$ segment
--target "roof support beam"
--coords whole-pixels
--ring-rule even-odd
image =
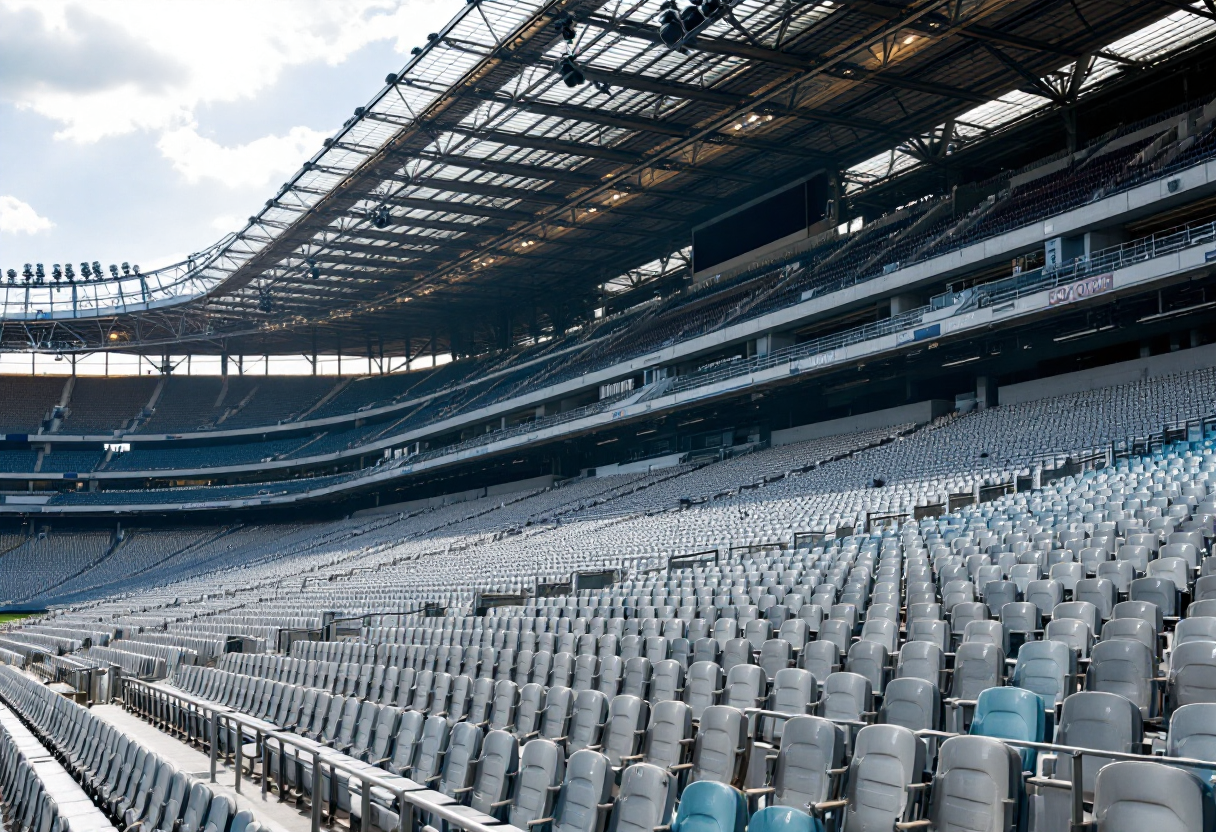
[[[444,192],[485,196],[550,205],[559,205],[566,201],[564,197],[533,190],[506,187],[475,182],[435,177],[425,177],[409,180],[395,176],[391,178],[395,181]]]
[[[637,164],[643,161],[644,157],[637,154],[605,147],[549,138],[525,136],[497,130],[474,130],[461,127],[451,127],[451,131],[474,138],[481,139],[508,146],[544,150],[588,158],[595,158],[625,164]]]
[[[499,208],[462,202],[404,197],[390,197],[385,201],[391,205],[412,210],[421,210],[475,217],[483,217],[513,221],[530,220],[536,217],[530,212]],[[408,223],[409,217],[397,218],[399,223]]]
[[[1184,0],[1154,0],[1159,4],[1186,11],[1196,16],[1202,17],[1211,20],[1216,20],[1216,4],[1211,0],[1203,0],[1207,9],[1199,9]]]
[[[491,93],[477,93],[483,100],[546,116],[636,131],[653,133],[681,138],[685,137],[689,131],[686,127],[653,119],[618,115],[590,108],[573,105],[556,105],[525,99],[515,100],[507,99]]]
[[[584,174],[553,167],[537,167],[523,164],[481,159],[467,159],[454,155],[443,155],[427,151],[416,154],[418,157],[472,170],[477,170],[543,181],[562,182],[585,186],[599,183],[599,179]]]
[[[635,74],[580,66],[580,69],[588,79],[616,86],[683,100],[697,101],[722,107],[738,107],[745,103],[748,96],[668,81],[663,81]]]

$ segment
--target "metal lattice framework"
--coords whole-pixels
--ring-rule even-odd
[[[1076,0],[738,0],[684,51],[665,47],[656,26],[661,0],[471,0],[272,197],[244,229],[180,265],[125,281],[66,287],[3,287],[0,348],[75,351],[102,349],[219,351],[252,342],[265,353],[371,347],[408,356],[419,343],[448,344],[474,320],[488,321],[505,344],[532,308],[530,330],[563,329],[595,286],[629,275],[684,248],[693,224],[793,176],[824,168],[846,186],[851,165],[894,171],[993,133],[977,113],[1014,108],[1020,95],[1063,108],[1123,69],[1137,69],[1170,54],[1155,41],[1136,58],[1110,47],[1169,18],[1206,28],[1190,39],[1209,36],[1216,16],[1201,3]],[[568,56],[587,82],[568,87],[554,68]],[[574,25],[572,42],[558,32],[564,20]]]

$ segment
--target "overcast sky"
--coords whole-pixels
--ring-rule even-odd
[[[353,112],[379,90],[387,73],[400,71],[410,50],[451,18],[462,0],[0,0],[0,269],[21,268],[23,263],[131,262],[147,270],[179,260],[239,227]]]

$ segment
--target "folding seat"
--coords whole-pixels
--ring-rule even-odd
[[[839,671],[841,662],[841,651],[836,643],[829,641],[814,641],[807,644],[799,655],[798,667],[811,672],[817,682],[827,678],[830,674]]]
[[[1049,616],[1054,607],[1063,601],[1063,587],[1059,582],[1050,580],[1036,580],[1029,583],[1024,593],[1025,601],[1033,604],[1038,608],[1040,616]]]
[[[682,698],[684,689],[685,669],[679,662],[673,659],[669,659],[652,668],[648,700],[653,703]]]
[[[947,621],[942,620],[922,618],[923,619],[909,619],[907,626],[907,637],[909,642],[925,642],[935,645],[942,652],[949,652],[952,648],[952,641],[950,625]]]
[[[1137,618],[1145,621],[1152,625],[1155,633],[1161,633],[1163,629],[1163,614],[1159,606],[1149,601],[1143,600],[1131,600],[1117,603],[1113,612],[1115,619],[1130,618]]]
[[[795,618],[785,621],[780,628],[777,637],[789,643],[793,651],[800,651],[809,639],[811,633],[805,620]]]
[[[1193,588],[1193,603],[1203,601],[1216,599],[1216,575],[1209,574],[1195,580]]]
[[[1216,641],[1216,617],[1208,616],[1189,617],[1178,622],[1174,630],[1172,644],[1175,648],[1179,645],[1193,641]]]
[[[1216,762],[1216,704],[1208,703],[1195,703],[1180,707],[1172,713],[1170,717],[1165,752],[1167,756],[1179,757]],[[1193,771],[1209,780],[1213,772],[1209,770],[1197,769]]]
[[[842,603],[832,604],[829,614],[829,620],[833,620],[842,622],[846,625],[847,631],[850,635],[856,630],[858,617],[857,612],[857,605],[850,603]]]
[[[603,727],[607,717],[609,700],[602,692],[591,690],[579,691],[575,698],[565,745],[568,754],[584,748],[598,745]]]
[[[531,683],[546,686],[550,683],[550,677],[553,666],[554,659],[553,654],[547,651],[538,651],[533,655],[531,671],[529,677]]]
[[[794,668],[786,668],[777,672],[774,681],[767,706],[768,710],[791,715],[803,715],[809,713],[816,698],[816,682],[810,671]],[[779,742],[782,736],[783,728],[787,720],[769,717],[763,720],[763,735],[766,742]]]
[[[955,653],[955,666],[952,674],[949,695],[945,701],[957,724],[952,727],[956,730],[961,730],[969,719],[970,712],[979,696],[986,689],[1004,685],[1005,655],[999,647],[990,644],[976,643],[963,643]]]
[[[178,826],[176,832],[200,832],[204,827],[204,823],[213,798],[210,790],[203,782],[196,782],[190,787],[189,795]]]
[[[838,619],[827,619],[822,623],[818,634],[817,641],[828,641],[834,643],[842,654],[847,651],[852,641],[853,627],[846,622]]]
[[[1101,564],[1109,561],[1110,557],[1105,548],[1099,547],[1084,547],[1079,550],[1078,555],[1078,560],[1084,569],[1087,575],[1095,575]]]
[[[554,655],[547,682],[542,681],[541,684],[546,684],[565,687],[569,687],[573,679],[575,656],[569,652],[563,652]]]
[[[1028,639],[1041,631],[1041,612],[1037,605],[1030,602],[1017,602],[1004,605],[1000,612],[1000,620],[1004,625],[1006,631],[1012,634],[1021,634]]]
[[[924,746],[911,731],[896,725],[869,725],[859,730],[855,740],[852,759],[849,765],[844,800],[822,803],[820,808],[841,808],[843,812],[843,830],[895,829],[895,823],[909,820],[910,809],[916,803],[911,787],[919,783],[925,767]]]
[[[521,649],[516,656],[513,680],[517,686],[521,687],[529,683],[531,677],[533,664],[535,659],[535,655],[534,651],[527,649]]]
[[[1138,545],[1124,545],[1119,547],[1115,557],[1117,561],[1130,563],[1135,570],[1137,574],[1143,575],[1146,571],[1148,566],[1148,551],[1147,547]]]
[[[163,806],[167,798],[174,769],[169,763],[157,761],[154,778],[149,786],[142,789],[137,793],[133,802],[123,815],[123,822],[127,828],[137,825],[142,828],[155,829],[158,824]]]
[[[750,665],[754,664],[753,648],[751,642],[745,638],[736,638],[726,642],[723,646],[720,662],[724,672],[729,672],[735,665]]]
[[[690,782],[709,780],[729,785],[735,783],[741,775],[743,760],[747,750],[747,719],[738,709],[723,705],[708,707],[703,714],[696,733],[690,763],[673,767],[673,771],[688,768]]]
[[[993,581],[983,586],[983,596],[984,602],[992,616],[999,616],[1001,608],[1006,604],[1018,602],[1019,592],[1017,585],[1011,581]]]
[[[721,618],[714,622],[710,636],[721,644],[739,636],[737,620],[731,618]]]
[[[653,832],[656,828],[665,827],[670,824],[675,803],[675,784],[671,775],[662,768],[644,763],[639,763],[630,766],[622,772],[619,790],[613,802],[606,832]]]
[[[973,602],[956,605],[950,616],[951,629],[956,638],[961,638],[967,626],[971,621],[980,620],[989,620],[990,616],[987,606],[980,602]]]
[[[1171,713],[1184,705],[1195,703],[1216,703],[1216,642],[1196,641],[1177,646],[1171,653],[1168,686],[1169,709]]]
[[[909,605],[907,609],[907,620],[910,622],[924,620],[943,620],[944,616],[944,611],[939,603],[922,603],[918,604]]]
[[[648,695],[652,672],[652,663],[646,656],[639,656],[628,660],[625,664],[624,676],[620,688],[621,693],[645,699]]]
[[[745,801],[742,793],[728,785],[713,780],[690,783],[684,790],[674,818],[671,823],[671,832],[744,832],[748,819]]]
[[[994,687],[981,692],[976,701],[975,712],[968,731],[972,735],[1018,741],[1044,743],[1046,722],[1043,699],[1031,691],[1014,687]],[[1035,770],[1037,754],[1033,749],[1020,748],[1023,771],[1031,772]]]
[[[506,822],[519,829],[530,829],[535,821],[551,816],[555,797],[565,776],[565,755],[553,742],[539,738],[522,747],[518,770]]]
[[[1163,617],[1172,617],[1176,615],[1178,592],[1171,578],[1155,577],[1144,577],[1132,581],[1129,593],[1130,601],[1125,603],[1149,603],[1155,605]]]
[[[469,723],[458,723],[451,727],[447,744],[437,790],[450,797],[462,800],[464,794],[471,792],[477,760],[481,755],[483,736],[482,729]]]
[[[683,698],[692,710],[694,721],[699,721],[702,711],[715,704],[724,687],[725,677],[721,667],[711,662],[696,662],[689,668],[684,687]]]
[[[836,672],[826,677],[823,683],[823,693],[818,708],[818,715],[831,720],[857,722],[863,721],[867,715],[873,713],[873,696],[872,687],[869,679],[858,674],[846,672]]]
[[[890,653],[895,651],[899,635],[899,627],[898,623],[885,618],[868,619],[863,626],[860,637],[861,640],[880,644]]]
[[[900,725],[914,731],[925,730],[941,730],[941,708],[940,693],[936,683],[913,677],[907,677],[892,680],[887,686],[877,717],[878,723]]]
[[[688,639],[684,638],[676,638],[671,640],[670,645],[670,658],[680,663],[682,667],[686,668],[691,662],[692,650],[692,646]]]
[[[618,694],[623,676],[625,663],[619,656],[614,655],[603,658],[600,662],[597,689],[610,698]]]
[[[1095,573],[1096,577],[1108,579],[1114,584],[1116,591],[1125,595],[1130,589],[1131,582],[1135,579],[1135,567],[1130,561],[1106,561],[1099,564]]]
[[[716,639],[710,638],[703,638],[694,643],[692,659],[693,663],[704,661],[709,661],[715,663],[719,663],[721,652],[721,648],[720,644]]]
[[[846,672],[860,675],[868,679],[875,694],[881,695],[885,686],[889,661],[889,654],[883,645],[873,642],[859,641],[854,643],[848,652],[845,667]]]
[[[936,772],[933,780],[927,816],[928,828],[940,830],[968,829],[989,832],[1012,832],[1019,827],[1018,807],[1022,802],[1021,761],[1016,750],[995,739],[977,736],[957,736],[945,740],[938,751]]]
[[[1106,641],[1118,639],[1129,639],[1138,641],[1144,645],[1156,659],[1159,655],[1159,641],[1157,632],[1150,623],[1138,618],[1125,618],[1108,621],[1103,627],[1101,641]]]
[[[619,768],[629,759],[633,758],[643,735],[648,718],[648,704],[636,696],[620,695],[610,701],[607,717],[601,735],[601,741],[598,747],[590,747],[605,754],[613,768]]]
[[[1074,690],[1077,662],[1076,654],[1065,644],[1053,640],[1025,643],[1020,650],[1011,678],[1011,685],[1033,691],[1040,695],[1047,703],[1057,705]]]
[[[544,695],[544,689],[540,684],[531,683],[520,689],[518,703],[516,707],[513,731],[523,744],[536,735],[543,710]]]
[[[825,614],[822,606],[814,603],[806,603],[799,608],[797,614],[797,619],[806,622],[809,633],[813,635],[818,633],[820,627],[825,617]]]
[[[1137,832],[1142,829],[1157,832],[1210,832],[1216,827],[1210,790],[1194,775],[1182,770],[1152,762],[1122,761],[1108,764],[1099,772],[1094,785],[1093,826],[1095,832]]]
[[[173,832],[182,816],[190,791],[190,782],[185,772],[177,771],[171,777],[169,789],[163,803],[157,824],[149,827],[156,832]]]
[[[1136,754],[1142,752],[1143,728],[1139,709],[1118,694],[1087,691],[1074,694],[1064,701],[1056,730],[1055,744],[1126,754]],[[1081,758],[1082,794],[1086,802],[1092,801],[1095,779],[1100,769],[1113,761],[1100,755],[1086,754]],[[1071,803],[1070,791],[1051,787],[1035,798],[1043,804],[1047,815],[1067,817]],[[1053,763],[1046,768],[1055,770],[1055,777],[1070,778],[1071,772],[1066,760],[1047,757]]]
[[[575,691],[591,690],[595,688],[598,680],[599,660],[594,653],[581,653],[576,657],[571,685]]]
[[[1099,578],[1085,579],[1078,581],[1073,592],[1073,597],[1075,601],[1092,603],[1096,608],[1101,621],[1109,620],[1113,614],[1113,608],[1116,602],[1116,594],[1114,584],[1107,579]]]
[[[907,642],[899,651],[894,678],[921,678],[939,688],[942,684],[945,667],[945,657],[942,650],[937,645],[927,642]]]

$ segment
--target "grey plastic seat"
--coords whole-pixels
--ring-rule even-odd
[[[1018,805],[1021,795],[1021,758],[1016,750],[993,738],[977,736],[959,736],[946,739],[938,749],[937,764],[927,815],[930,828],[938,830],[974,830],[978,832],[1011,832],[1018,828]]]
[[[816,680],[826,679],[828,675],[839,670],[841,662],[841,651],[835,643],[828,641],[814,641],[808,643],[801,652],[798,659],[798,667],[812,673]]]
[[[1101,640],[1128,639],[1138,641],[1146,646],[1155,658],[1159,656],[1159,641],[1157,632],[1150,623],[1138,618],[1111,619],[1103,625]]]
[[[1096,607],[1101,621],[1109,620],[1113,615],[1113,609],[1116,602],[1116,592],[1114,584],[1108,579],[1102,578],[1088,578],[1078,581],[1073,593],[1074,600],[1091,603]]]
[[[656,829],[670,824],[675,802],[675,778],[663,768],[645,763],[638,763],[630,766],[622,772],[619,789],[613,803],[606,832],[652,832]]]
[[[666,768],[671,768],[683,763],[687,754],[687,750],[692,744],[692,723],[691,710],[686,703],[673,700],[666,700],[654,704],[651,710],[649,722],[646,728],[640,759],[646,763]]]
[[[857,734],[848,773],[843,816],[845,830],[893,830],[897,822],[908,820],[907,813],[913,799],[909,787],[919,782],[924,768],[924,746],[910,730],[896,725],[872,725],[862,728]]]
[[[870,681],[865,677],[854,673],[838,672],[828,676],[823,682],[823,695],[820,701],[818,715],[832,720],[857,722],[863,720],[865,715],[873,712],[873,694]]]
[[[895,672],[895,678],[920,678],[940,688],[943,679],[945,667],[945,657],[940,647],[932,643],[911,641],[904,644],[898,655]]]
[[[600,746],[596,750],[605,754],[613,768],[620,768],[623,764],[636,755],[648,718],[648,707],[646,702],[638,697],[623,694],[614,698],[609,704],[608,713],[601,736]]]
[[[878,712],[877,723],[900,725],[914,731],[925,730],[940,730],[940,718],[941,708],[940,693],[936,683],[917,678],[907,677],[892,680],[887,686]]]
[[[786,668],[777,672],[766,709],[792,715],[803,715],[808,713],[816,699],[816,681],[809,671],[796,668]],[[766,716],[762,721],[764,739],[769,742],[780,742],[785,720]]]
[[[721,698],[721,704],[741,709],[760,707],[767,694],[767,682],[763,669],[754,665],[737,665],[728,672]]]
[[[189,795],[176,832],[200,832],[212,800],[212,794],[209,788],[202,782],[196,782],[190,787]]]
[[[1004,653],[1008,653],[1010,645],[1009,628],[1002,620],[980,620],[969,622],[963,633],[962,644],[973,643],[989,644],[998,648]]]
[[[1130,601],[1124,603],[1145,602],[1156,605],[1163,617],[1173,617],[1176,613],[1176,600],[1178,591],[1172,579],[1163,577],[1144,577],[1132,581],[1129,594]]]
[[[724,643],[719,662],[724,672],[729,673],[736,665],[750,665],[754,664],[753,648],[751,642],[745,638],[731,639]]]
[[[841,775],[846,744],[843,729],[828,720],[814,716],[798,716],[786,722],[775,764],[772,786],[749,790],[749,794],[770,794],[774,805],[804,809],[809,804],[817,804],[835,797],[837,784]]]
[[[1153,762],[1121,761],[1104,766],[1096,778],[1094,789],[1093,821],[1096,832],[1211,832],[1215,825],[1210,795],[1202,782],[1190,773]]]
[[[1083,659],[1088,658],[1092,640],[1092,633],[1088,625],[1083,621],[1075,619],[1062,618],[1049,621],[1044,631],[1044,638],[1049,641],[1057,641],[1066,645],[1076,653],[1079,658]]]
[[[720,666],[710,662],[696,662],[689,668],[685,683],[683,699],[692,709],[694,721],[699,721],[701,714],[706,708],[716,704],[725,684],[725,676]]]
[[[556,796],[565,775],[565,755],[553,742],[538,738],[524,746],[520,755],[519,769],[512,795],[507,821],[510,825],[520,829],[528,829],[533,822],[542,818],[550,817]]]
[[[199,832],[227,832],[230,820],[236,812],[236,808],[232,799],[226,795],[214,795],[210,802],[205,820]]]
[[[1002,686],[1004,677],[1005,655],[998,646],[977,642],[969,642],[959,646],[955,656],[955,668],[951,677],[950,698],[954,700],[971,701],[978,699],[979,693],[988,688]]]
[[[1073,689],[1073,681],[1076,677],[1077,659],[1075,653],[1065,644],[1053,640],[1024,643],[1020,651],[1011,678],[1011,684],[1037,693],[1049,703],[1058,705]]]
[[[520,690],[514,681],[504,679],[496,682],[494,686],[494,694],[489,713],[489,728],[494,729],[509,729],[514,725],[516,711],[519,702]]]
[[[520,688],[518,704],[516,708],[513,731],[522,743],[537,735],[544,708],[544,689],[540,684],[530,683]]]
[[[1014,633],[1034,634],[1041,631],[1042,627],[1041,619],[1042,615],[1038,606],[1030,602],[1016,602],[1003,605],[1000,612],[1000,621],[1004,624],[1007,631]]]
[[[1169,709],[1171,713],[1185,705],[1196,703],[1216,703],[1216,642],[1197,641],[1180,645],[1171,652],[1169,672]]]
[[[1137,618],[1145,621],[1153,626],[1155,632],[1161,633],[1164,625],[1162,609],[1157,605],[1149,601],[1141,600],[1129,600],[1117,603],[1113,611],[1114,619]]]
[[[767,678],[771,682],[776,674],[780,670],[792,667],[793,663],[793,649],[790,643],[780,638],[774,638],[764,642],[760,649],[758,662],[760,667],[764,672]]]
[[[599,673],[597,689],[611,699],[618,694],[624,673],[624,660],[614,654],[601,658],[599,666]]]
[[[647,698],[652,675],[652,662],[646,656],[638,656],[625,661],[624,674],[620,688],[620,693],[641,698]]]
[[[681,699],[685,683],[685,668],[680,662],[674,659],[668,659],[653,667],[652,671],[649,695],[649,702],[654,703],[671,700]]]
[[[885,686],[889,656],[886,648],[882,645],[875,642],[857,641],[850,647],[845,665],[845,670],[850,673],[858,674],[868,679],[875,694],[881,694]]]
[[[501,817],[502,810],[509,802],[508,798],[512,781],[519,771],[519,747],[517,739],[505,731],[494,730],[487,733],[481,744],[481,754],[475,766],[475,775],[469,793],[469,806],[475,810],[491,816]],[[529,744],[540,746],[540,741]]]
[[[1143,728],[1140,710],[1125,698],[1117,694],[1097,691],[1083,691],[1067,697],[1063,702],[1056,730],[1055,742],[1061,745],[1129,754],[1140,753],[1143,741]],[[1083,798],[1088,802],[1092,800],[1094,781],[1099,770],[1112,761],[1097,755],[1086,754],[1081,758]],[[1056,770],[1064,779],[1070,775],[1065,761],[1060,761]],[[1066,800],[1060,807],[1066,812],[1068,804]]]
[[[608,759],[601,753],[584,748],[568,758],[560,793],[554,807],[551,826],[552,832],[599,832],[603,826],[604,816],[614,779]]]
[[[594,690],[583,690],[576,695],[570,720],[566,744],[566,749],[568,754],[581,749],[597,745],[600,741],[600,735],[607,717],[609,700],[602,692]]]
[[[1180,707],[1171,714],[1166,745],[1166,755],[1171,756],[1210,761],[1216,764],[1216,703],[1195,703]]]
[[[886,618],[874,618],[866,621],[862,628],[860,640],[873,642],[883,645],[888,653],[895,652],[899,636],[899,624]]]
[[[1129,591],[1131,582],[1135,579],[1135,567],[1130,561],[1105,561],[1097,565],[1096,577],[1110,580],[1114,585],[1117,592],[1125,594]]]
[[[941,652],[950,652],[953,647],[951,627],[948,621],[928,618],[909,619],[907,626],[908,630],[908,642],[928,642],[938,647]]]
[[[462,799],[465,794],[471,792],[477,760],[481,755],[483,736],[482,729],[465,721],[452,726],[444,756],[442,772],[438,782],[438,791],[452,798]]]
[[[708,780],[729,785],[735,782],[741,772],[742,762],[747,750],[747,721],[741,711],[725,705],[718,705],[705,709],[696,734],[691,761],[688,765],[690,782]]]
[[[1156,717],[1158,698],[1154,658],[1148,648],[1140,642],[1132,639],[1111,639],[1096,643],[1092,650],[1085,682],[1086,690],[1118,694],[1136,705],[1144,719]]]
[[[1189,616],[1176,624],[1172,643],[1174,647],[1192,641],[1216,641],[1216,616],[1207,616],[1193,617]]]
[[[559,743],[564,743],[566,739],[574,702],[575,695],[570,688],[561,686],[553,686],[547,690],[538,728],[539,735]]]
[[[410,779],[423,785],[432,786],[440,779],[444,756],[448,747],[451,724],[446,718],[436,715],[427,718],[415,750],[413,766],[410,773]]]

